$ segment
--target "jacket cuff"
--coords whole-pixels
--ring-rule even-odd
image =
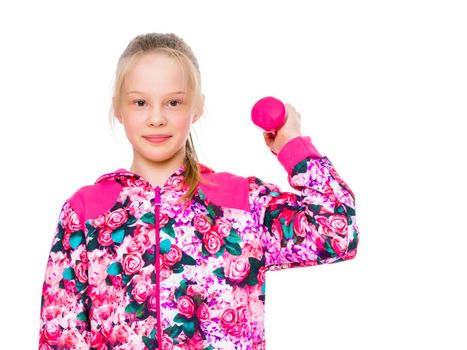
[[[308,157],[315,158],[323,157],[322,156],[312,143],[310,136],[298,136],[291,139],[282,147],[277,155],[277,158],[288,173],[291,174],[293,167],[301,161]]]

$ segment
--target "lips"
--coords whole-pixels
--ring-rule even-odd
[[[167,141],[171,136],[172,135],[168,135],[156,134],[158,135],[153,134],[151,135],[142,136],[147,140],[147,141],[153,144],[161,144]]]
[[[171,135],[163,134],[149,134],[151,135],[146,135],[143,137],[150,139],[165,139],[169,137],[171,137]]]

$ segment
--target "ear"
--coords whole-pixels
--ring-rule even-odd
[[[193,124],[199,120],[201,116],[201,114],[196,113],[194,116],[194,120],[193,118],[192,124]]]
[[[120,110],[116,104],[115,97],[114,95],[112,98],[112,105],[114,110],[115,116],[122,125],[123,125],[122,116],[121,118]]]
[[[202,115],[204,112],[205,95],[203,93],[202,95],[202,101],[201,101],[199,106],[196,109],[195,116],[192,123],[194,123],[198,120],[199,120]]]

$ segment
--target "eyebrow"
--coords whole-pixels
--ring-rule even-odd
[[[171,92],[166,95],[175,94],[186,94],[186,92],[184,91],[178,91],[174,92]],[[143,94],[145,92],[137,91],[130,91],[126,94],[135,93],[139,93]]]

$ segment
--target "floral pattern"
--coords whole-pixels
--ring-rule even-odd
[[[164,186],[155,188],[140,175],[122,169],[100,176],[95,184],[115,182],[122,186],[115,204],[108,210],[84,221],[80,213],[67,199],[61,209],[47,264],[42,293],[39,349],[135,349],[194,350],[235,349],[265,350],[264,327],[265,285],[267,271],[337,262],[351,259],[355,256],[358,242],[358,228],[355,221],[355,197],[349,187],[339,176],[328,157],[308,157],[298,160],[288,174],[289,183],[299,194],[281,191],[278,186],[265,182],[254,176],[247,177],[249,211],[216,205],[200,188],[187,207],[175,203],[188,189],[183,182],[184,168],[180,168],[169,178]],[[200,164],[204,171],[209,168]]]

